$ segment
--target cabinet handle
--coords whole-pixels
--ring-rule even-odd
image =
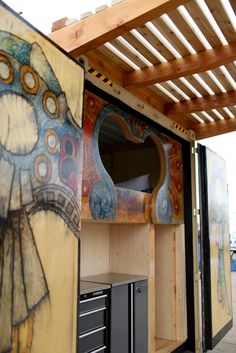
[[[102,327],[97,329],[86,333],[79,336],[80,339],[88,336],[98,332],[102,331],[106,329],[106,326],[104,326]]]
[[[105,347],[107,346],[105,346],[98,348],[98,349],[91,352],[89,353],[97,353],[107,348]]]
[[[102,311],[106,310],[106,307],[105,306],[94,310],[83,313],[79,315],[80,318],[88,315],[96,313]]]
[[[87,303],[85,302],[90,302],[96,300],[103,299],[101,298],[106,298],[107,296],[107,294],[97,297],[87,299],[83,300],[80,301],[80,304]]]

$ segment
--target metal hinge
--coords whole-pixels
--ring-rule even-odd
[[[195,155],[193,154],[198,154],[199,152],[199,148],[197,147],[192,147],[192,154]]]
[[[198,282],[202,279],[201,278],[200,272],[195,272],[194,275],[194,279],[197,283]]]
[[[193,216],[197,216],[200,215],[200,209],[194,208],[193,209]]]

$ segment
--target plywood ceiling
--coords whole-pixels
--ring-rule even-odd
[[[236,4],[235,0],[133,0],[124,0],[110,7],[105,7],[94,14],[68,25],[67,18],[54,23],[53,32],[48,36],[66,50],[76,57],[85,56],[92,67],[131,92],[185,128],[194,130],[198,139],[212,136],[236,130],[236,18],[235,14]]]

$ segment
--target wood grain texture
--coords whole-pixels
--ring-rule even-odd
[[[152,67],[148,67],[130,72],[125,75],[124,83],[124,87],[129,89],[133,88],[137,88],[154,84],[190,75],[194,73],[198,73],[217,68],[222,65],[234,61],[236,58],[236,42],[223,46],[213,49],[204,51],[200,53],[196,54],[189,55],[185,57],[167,62],[155,65]]]
[[[88,66],[90,66],[101,73],[102,73],[117,83],[123,86],[124,72],[121,67],[117,65],[113,62],[105,55],[100,51],[98,49],[94,49],[94,50],[87,52],[85,56],[88,62]]]
[[[163,225],[159,226],[156,226],[156,240],[155,249],[156,269],[155,273],[156,279],[156,337],[157,337],[169,340],[176,340],[176,329],[175,325],[176,321],[175,302],[175,284],[176,280],[175,275],[175,264],[176,258],[175,247],[174,226],[168,226]]]
[[[148,277],[148,289],[149,345],[149,353],[162,352],[171,352],[173,348],[176,348],[184,342],[186,338],[186,309],[184,247],[184,226],[154,226],[151,224],[114,224],[89,222],[82,224],[81,241],[81,277],[109,272],[144,275]],[[156,341],[157,333],[159,338]]]
[[[184,225],[181,225],[175,228],[176,243],[175,247],[176,251],[176,339],[182,341],[187,339],[187,324],[183,324],[187,322],[186,298],[186,282],[185,259],[185,236]]]
[[[172,352],[179,347],[184,343],[184,341],[178,340],[169,340],[158,338],[156,340],[156,353],[170,353]]]
[[[149,318],[149,353],[155,353],[155,335],[156,319],[155,312],[156,302],[155,283],[156,279],[155,274],[155,255],[156,257],[155,248],[155,226],[151,224],[149,230],[148,238],[149,254],[149,277],[148,281],[149,291],[148,290],[149,296],[148,316]]]
[[[110,242],[110,228],[108,223],[90,223],[82,222],[81,231],[81,270],[80,274],[82,278],[83,277],[105,273],[110,272],[110,250],[109,246]]]
[[[51,32],[53,32],[71,24],[76,21],[75,19],[71,19],[67,17],[63,17],[65,18],[62,18],[52,23]]]
[[[101,73],[105,75],[110,79],[123,87],[124,78],[126,74],[125,70],[120,65],[116,64],[113,60],[109,60],[109,56],[108,58],[101,50],[95,49],[86,53],[85,58],[87,62],[87,66],[90,66]],[[143,101],[151,106],[160,112],[163,112],[164,108],[164,103],[162,99],[155,94],[147,87],[142,87],[144,88],[130,89],[134,96],[139,98]]]
[[[184,239],[184,226],[172,226],[158,225],[156,228],[155,256],[156,270],[155,269],[156,282],[156,337],[162,340],[177,341],[185,341],[187,337],[186,314],[186,298],[185,275],[185,260]],[[156,346],[158,352],[161,347]]]
[[[130,89],[130,92],[134,94],[134,96],[135,96],[141,99],[152,107],[158,111],[163,113],[164,109],[164,103],[162,99],[155,94],[153,94],[153,91],[148,87],[144,87],[142,88]]]
[[[211,12],[213,13],[216,20],[216,21],[225,37],[228,42],[231,42],[236,40],[236,33],[231,23],[228,19],[228,17],[221,3],[221,1],[210,0],[206,0],[206,3]],[[230,2],[235,13],[235,2],[231,0]]]
[[[87,51],[95,48],[138,26],[142,25],[146,22],[160,16],[164,13],[171,11],[181,5],[185,4],[189,0],[150,0],[147,2],[140,0],[125,0],[112,7],[100,12],[95,15],[90,16],[69,26],[63,28],[50,34],[49,37],[58,44],[73,55],[76,56],[83,54]]]
[[[210,137],[212,137],[231,132],[236,130],[236,119],[229,119],[227,120],[222,120],[217,122],[211,122],[204,124],[195,124],[193,128],[196,134],[196,139],[198,140]]]
[[[201,111],[205,111],[219,108],[232,106],[236,104],[236,91],[231,91],[229,92],[216,94],[214,95],[209,95],[205,97],[197,98],[186,101],[182,103],[177,103],[165,104],[164,111],[167,116],[169,116],[188,113]]]
[[[144,225],[111,225],[110,228],[111,235],[110,240],[110,250],[111,272],[135,274],[148,276],[148,317],[149,323],[148,327],[149,347],[149,353],[155,353],[155,304],[156,300],[155,293],[155,230],[154,226],[150,224]]]

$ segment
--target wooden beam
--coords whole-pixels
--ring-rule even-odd
[[[124,77],[126,73],[125,73],[114,63],[110,62],[106,56],[101,52],[96,49],[91,51],[87,52],[85,57],[88,65],[92,67],[105,75],[113,81],[122,86]],[[162,113],[164,110],[164,102],[152,91],[146,87],[140,89],[130,90],[135,96],[143,100],[143,101]]]
[[[184,115],[175,115],[167,116],[167,117],[181,126],[188,130],[191,129],[192,131],[192,126],[195,122],[197,120],[192,117],[192,118],[187,115],[183,114]]]
[[[147,87],[143,88],[141,88],[133,90],[128,90],[137,97],[141,99],[146,103],[158,111],[162,113],[163,113],[164,109],[164,104],[163,100],[155,94],[152,90]]]
[[[142,0],[125,0],[104,10],[74,23],[69,26],[60,29],[50,34],[49,37],[60,46],[73,55],[78,56],[107,42],[133,29],[142,25],[146,22],[154,19],[188,2],[190,0],[150,0],[146,1]]]
[[[102,73],[112,80],[121,85],[123,84],[124,73],[116,64],[112,62],[102,53],[99,50],[95,49],[95,50],[87,52],[85,58],[86,56],[89,65],[98,71]]]
[[[212,137],[231,132],[236,130],[236,116],[235,119],[221,120],[220,120],[216,122],[211,122],[203,124],[200,124],[202,123],[192,125],[192,128],[195,132],[197,141],[198,140],[211,137]]]
[[[205,111],[223,107],[232,106],[236,104],[236,91],[229,91],[231,92],[222,93],[214,95],[210,95],[206,97],[196,98],[189,100],[185,101],[182,103],[171,103],[165,104],[164,109],[164,114],[168,116],[172,116],[172,115],[176,116],[178,114],[182,114],[201,111]]]
[[[76,21],[75,19],[71,19],[67,17],[65,17],[52,23],[51,32],[57,31],[58,30],[71,24]]]
[[[236,42],[213,49],[202,52],[168,62],[155,65],[152,67],[147,67],[143,69],[138,70],[127,73],[124,79],[124,87],[130,89],[152,85],[156,83],[164,82],[170,80],[176,79],[180,77],[188,76],[197,73],[204,72],[208,70],[214,69],[224,64],[232,62],[236,59]]]

